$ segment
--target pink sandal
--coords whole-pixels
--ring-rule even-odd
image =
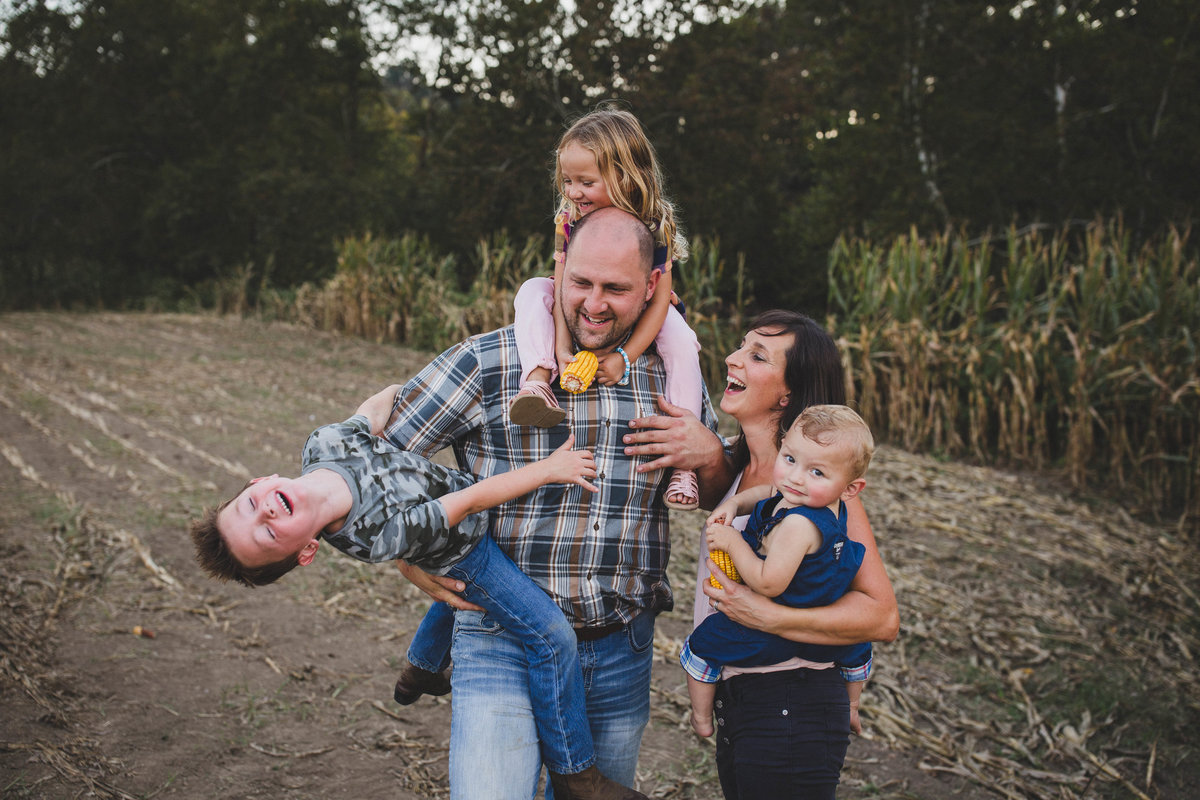
[[[679,510],[693,510],[699,507],[698,484],[696,473],[691,470],[683,470],[675,469],[663,498],[669,508]],[[673,496],[682,498],[682,500],[671,500]]]
[[[559,405],[548,383],[535,380],[528,380],[522,386],[510,404],[509,413],[510,422],[515,425],[526,425],[544,428],[554,427],[565,419],[566,413]]]

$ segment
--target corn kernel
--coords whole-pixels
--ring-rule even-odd
[[[728,552],[721,550],[714,550],[709,553],[709,557],[713,560],[730,579],[736,582],[741,582],[740,576]],[[715,577],[710,575],[709,581],[712,586],[719,589],[723,588],[722,584]]]
[[[590,385],[598,369],[598,359],[594,353],[584,350],[577,353],[575,359],[564,371],[560,379],[560,384],[565,391],[575,394],[584,392]]]

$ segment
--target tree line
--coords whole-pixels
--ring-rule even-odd
[[[203,304],[213,283],[253,268],[260,282],[283,288],[328,277],[336,268],[337,241],[346,236],[416,233],[458,257],[459,282],[471,282],[478,240],[501,230],[521,238],[546,231],[553,206],[552,147],[567,123],[601,101],[615,101],[638,115],[659,152],[686,231],[744,256],[759,299],[822,312],[830,247],[842,233],[884,240],[910,231],[975,235],[1019,225],[1121,217],[1130,237],[1149,239],[1171,225],[1186,228],[1195,212],[1200,161],[1200,7],[1186,0],[1028,0],[991,5],[942,0],[745,2],[741,0],[583,0],[571,5],[533,0],[113,0],[8,0],[0,22],[0,308]]]

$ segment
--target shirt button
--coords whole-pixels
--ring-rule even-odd
[[[715,704],[715,707],[719,709],[723,708],[723,701],[721,700],[717,700]]]
[[[600,479],[604,479],[606,476],[607,475],[603,472],[600,472],[598,476]]]
[[[594,523],[594,525],[593,527],[595,531],[599,531],[600,527],[598,523]]]
[[[604,423],[606,428],[611,426],[611,421],[606,419]]]
[[[782,716],[787,716],[789,712],[788,711],[787,709],[783,709],[782,712]]]

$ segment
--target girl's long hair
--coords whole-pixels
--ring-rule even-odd
[[[575,121],[562,136],[556,148],[554,177],[555,189],[559,201],[556,215],[566,215],[567,221],[576,221],[574,204],[563,193],[563,177],[557,153],[573,142],[593,153],[613,205],[640,218],[654,234],[656,244],[669,246],[669,260],[684,261],[688,254],[687,241],[679,227],[674,206],[664,193],[662,174],[655,151],[635,116],[628,111],[602,106]]]

